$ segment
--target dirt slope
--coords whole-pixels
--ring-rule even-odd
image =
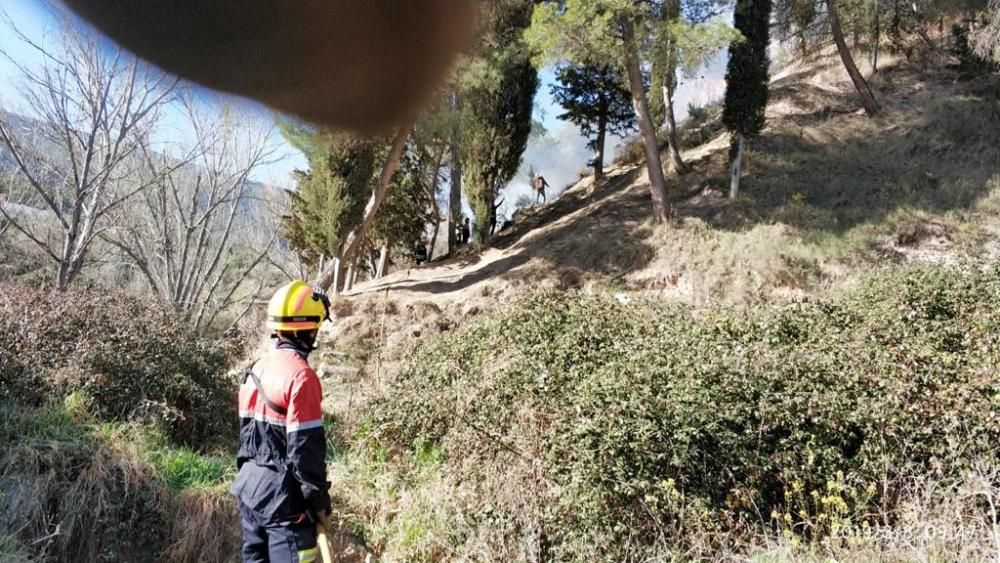
[[[799,299],[848,284],[869,269],[916,261],[951,264],[986,263],[1000,255],[1000,178],[1000,148],[994,143],[1000,120],[996,77],[966,81],[941,60],[914,62],[889,60],[872,82],[886,110],[878,119],[865,118],[836,56],[827,52],[814,61],[794,64],[774,75],[766,132],[749,147],[742,196],[734,202],[726,198],[728,137],[715,115],[704,123],[684,127],[684,155],[694,171],[684,177],[668,176],[670,198],[679,215],[673,226],[655,228],[649,221],[648,179],[642,162],[614,164],[601,184],[586,176],[551,203],[520,212],[511,228],[499,234],[488,249],[463,248],[455,256],[424,267],[398,271],[376,281],[362,283],[340,300],[338,322],[328,331],[324,373],[343,408],[365,392],[356,386],[377,385],[421,338],[461,327],[468,319],[527,293],[551,288],[605,291],[678,300],[700,308],[717,305],[748,306],[771,300]]]

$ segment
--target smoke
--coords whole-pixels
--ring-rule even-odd
[[[581,135],[578,129],[572,123],[557,120],[546,133],[530,140],[522,161],[519,171],[503,192],[504,204],[500,211],[503,216],[510,217],[518,200],[529,196],[533,202],[536,196],[529,183],[529,174],[530,170],[544,177],[550,186],[546,193],[550,201],[591,171],[589,163],[595,154],[587,146],[589,140]],[[613,161],[625,140],[615,137],[607,140],[606,144],[605,165]]]

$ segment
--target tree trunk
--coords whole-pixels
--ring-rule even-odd
[[[593,163],[595,182],[602,180],[604,176],[603,166],[605,155],[605,149],[607,122],[608,105],[602,93],[601,109],[598,122],[597,135],[595,141],[596,154]]]
[[[385,274],[389,256],[389,246],[390,245],[386,244],[381,247],[378,263],[375,273],[375,279],[381,279]]]
[[[437,221],[433,226],[432,233],[429,242],[429,246],[427,249],[427,262],[430,263],[434,258],[434,254],[436,247],[436,242],[438,238],[441,222],[439,217]]]
[[[352,263],[347,269],[344,278],[344,286],[343,291],[346,292],[350,291],[353,287],[353,283],[355,275],[355,267]]]
[[[676,119],[673,107],[673,98],[674,90],[673,85],[675,78],[671,77],[664,77],[664,83],[662,89],[663,100],[666,120],[665,121],[667,132],[669,154],[675,172],[679,175],[684,175],[690,170],[683,161],[679,151],[679,145],[677,133]],[[670,68],[666,70],[673,72]]]
[[[879,53],[881,38],[880,3],[878,0],[875,0],[873,18],[871,57],[871,63],[872,73],[874,74],[878,72],[878,67]]]
[[[459,154],[460,150],[457,144],[453,146],[449,201],[448,242],[448,254],[453,253],[459,247],[459,230],[462,224],[462,167]]]
[[[461,100],[456,93],[452,101],[452,108],[455,115],[450,148],[451,156],[451,172],[449,200],[448,243],[448,254],[454,253],[458,247],[458,230],[462,223],[462,210],[461,206],[462,196],[462,174],[460,136],[461,138],[460,120],[458,114],[461,107]]]
[[[472,235],[473,241],[476,245],[485,246],[490,242],[490,217],[493,211],[487,211],[483,221],[478,220],[483,214],[474,212],[472,217],[476,219],[472,226]],[[493,200],[492,194],[487,194],[489,201]],[[475,210],[478,204],[473,205]],[[488,206],[493,203],[485,203]]]
[[[859,71],[844,37],[839,18],[836,0],[827,0],[831,27],[840,57],[859,95],[866,114],[870,117],[876,116],[879,112],[879,106],[868,84]]]
[[[59,291],[66,291],[69,287],[71,281],[69,275],[69,265],[67,261],[60,261],[58,265],[56,281],[56,289]]]
[[[339,255],[343,261],[350,263],[355,261],[357,252],[387,192],[393,176],[398,168],[407,142],[412,130],[412,124],[408,124],[399,130],[393,143],[376,185],[366,206],[360,224],[350,232],[342,244]],[[333,281],[334,273],[328,269],[322,273],[316,284],[322,289],[327,290]]]
[[[891,39],[893,48],[892,52],[897,53],[901,51],[902,39],[901,26],[902,28],[902,19],[900,7],[900,0],[893,0],[893,16],[891,21],[890,30]]]
[[[734,148],[732,152],[731,167],[730,190],[729,199],[734,199],[738,196],[740,187],[742,163],[745,140],[742,134],[736,133],[733,140]]]
[[[428,264],[432,260],[441,223],[441,214],[437,199],[437,189],[439,177],[446,145],[442,143],[435,158],[433,166],[433,171],[428,184],[432,210],[434,220],[432,228],[432,233],[427,251],[427,260]]]
[[[329,269],[320,271],[332,271],[332,284],[328,288],[333,295],[338,295],[341,291],[341,289],[344,284],[344,272],[343,263],[339,257],[333,259],[327,267]]]
[[[677,39],[672,32],[667,34],[662,38],[663,44],[663,71],[661,92],[664,108],[664,117],[668,146],[668,155],[675,173],[679,175],[684,175],[690,170],[683,161],[680,152],[674,108],[674,96],[677,85],[677,70],[679,54],[678,50]],[[682,17],[681,0],[669,0],[664,3],[661,16],[666,24],[677,21]]]
[[[621,18],[620,24],[623,35],[623,44],[626,67],[633,104],[643,141],[649,177],[649,184],[654,220],[658,223],[666,223],[672,215],[672,210],[666,196],[666,187],[655,130],[650,117],[642,79],[633,24],[629,18]]]

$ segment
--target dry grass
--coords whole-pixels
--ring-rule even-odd
[[[28,409],[7,405],[0,408],[0,561],[127,561],[151,561],[228,563],[237,559],[240,536],[234,501],[223,486],[174,491],[149,460],[149,451],[158,441],[138,428],[97,423],[90,419],[86,402],[72,395],[64,405]]]
[[[832,283],[839,274],[830,248],[805,241],[797,229],[782,224],[758,225],[748,231],[736,233],[714,229],[699,219],[688,219],[681,225],[658,229],[655,236],[656,258],[644,269],[634,272],[624,279],[626,289],[673,299],[699,307],[715,304],[749,305],[804,296]]]
[[[832,536],[811,544],[804,544],[787,534],[775,533],[761,545],[750,549],[750,560],[761,563],[814,562],[818,563],[831,561],[862,563],[871,561],[894,562],[994,562],[1000,559],[1000,475],[994,463],[968,474],[965,479],[952,483],[942,482],[929,477],[913,479],[907,488],[898,509],[882,516],[883,521],[891,524],[846,527]]]
[[[176,563],[200,563],[204,562],[233,563],[240,561],[241,533],[235,500],[224,490],[184,490],[175,500],[165,556],[165,560]]]
[[[133,460],[120,458],[100,447],[93,453],[54,443],[46,446],[22,446],[7,451],[0,473],[0,490],[4,490],[4,502],[0,512],[0,530],[22,540],[22,544],[54,561],[137,561],[158,556],[157,547],[163,545],[166,516],[162,510],[168,501],[164,492],[141,464]]]

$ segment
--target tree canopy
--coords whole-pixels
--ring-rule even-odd
[[[282,132],[292,145],[303,152],[308,162],[308,170],[294,172],[296,189],[290,192],[290,210],[283,220],[285,235],[288,245],[309,267],[320,267],[329,260],[336,258],[343,239],[354,225],[360,220],[370,188],[378,169],[379,143],[375,140],[360,138],[347,134],[333,134],[300,126],[287,125],[282,127]]]
[[[550,90],[555,100],[564,110],[559,119],[569,121],[580,128],[581,134],[589,139],[588,146],[595,154],[593,164],[596,176],[600,177],[603,171],[605,135],[621,136],[635,130],[635,117],[630,94],[623,86],[624,81],[619,72],[612,65],[578,65],[562,64],[557,69],[557,83],[551,85]]]
[[[727,129],[732,133],[731,158],[732,166],[730,196],[735,197],[739,190],[740,171],[744,142],[759,135],[764,128],[769,91],[769,60],[768,51],[770,43],[771,0],[737,0],[734,13],[734,26],[745,39],[731,45],[726,78],[727,87],[725,97],[722,120]]]
[[[732,132],[750,138],[757,136],[765,125],[765,113],[769,92],[769,60],[768,53],[771,0],[738,0],[734,14],[734,26],[746,40],[732,44],[726,76],[727,86],[723,114],[723,123]]]
[[[517,173],[532,127],[531,118],[534,96],[539,84],[537,72],[522,42],[522,33],[531,21],[533,3],[527,0],[504,0],[495,3],[487,10],[488,16],[480,53],[470,66],[462,81],[461,154],[463,165],[465,195],[475,216],[475,240],[479,243],[486,243],[495,219],[494,201],[497,194]]]

